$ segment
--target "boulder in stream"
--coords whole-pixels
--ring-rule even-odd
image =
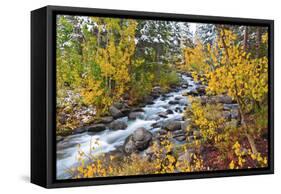
[[[180,142],[182,142],[186,140],[186,136],[177,136],[173,138]]]
[[[181,128],[181,122],[179,121],[170,120],[163,123],[163,128],[169,131],[173,131],[180,130]]]
[[[152,135],[151,132],[150,132],[144,128],[137,128],[130,136],[129,135],[125,141],[124,145],[124,149],[125,153],[129,154],[136,151],[142,151],[146,149],[149,145],[152,139]]]
[[[122,130],[128,127],[127,126],[127,125],[125,121],[119,120],[115,120],[109,124],[109,128],[113,130]]]
[[[174,100],[178,101],[182,99],[182,97],[178,96],[174,98],[176,99]]]
[[[124,116],[126,116],[132,111],[128,108],[123,108],[120,110]]]
[[[150,104],[148,105],[154,104],[153,100],[154,100],[153,96],[147,95],[149,96],[145,96],[144,99],[144,103],[146,104]]]
[[[194,96],[198,96],[199,94],[197,90],[196,89],[192,89],[185,94],[182,95],[186,96],[190,95]]]
[[[169,109],[167,109],[166,112],[168,114],[173,114],[173,110]]]
[[[138,118],[143,118],[143,112],[131,112],[130,114],[129,112],[128,119],[133,120],[137,119]]]
[[[131,112],[145,112],[143,108],[137,107],[135,107],[131,109]]]
[[[84,127],[81,127],[77,128],[73,130],[73,134],[78,134],[86,132],[86,128]]]
[[[167,114],[168,116],[168,113],[166,112],[162,112],[158,113],[158,117],[159,116],[163,118],[168,118]]]
[[[102,124],[95,124],[88,127],[87,128],[87,132],[89,133],[93,133],[100,132],[106,130],[106,126],[105,125],[101,123]]]
[[[100,118],[100,122],[103,123],[107,124],[113,121],[113,117],[111,116],[105,116]]]
[[[115,102],[113,105],[114,107],[118,109],[122,109],[124,106],[124,104],[120,102]]]
[[[179,101],[177,100],[172,100],[168,102],[168,104],[173,105],[179,104]]]
[[[109,109],[110,114],[115,118],[119,118],[124,116],[122,112],[114,106],[111,106]]]

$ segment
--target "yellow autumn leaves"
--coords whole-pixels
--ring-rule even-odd
[[[135,20],[128,20],[127,25],[121,27],[119,19],[113,20],[108,19],[104,21],[105,23],[106,31],[108,31],[107,38],[107,45],[104,47],[99,46],[96,50],[93,50],[91,55],[87,56],[96,63],[100,72],[100,78],[95,77],[90,73],[86,75],[86,80],[88,80],[88,84],[86,88],[90,88],[90,91],[82,91],[82,95],[86,104],[95,104],[98,109],[100,107],[101,112],[105,112],[114,100],[119,100],[122,95],[127,91],[128,87],[128,83],[130,80],[129,69],[132,61],[132,57],[134,53],[135,49],[135,44],[134,39],[135,35],[135,31],[137,23]],[[119,33],[120,39],[116,41],[116,35],[117,31]],[[101,23],[98,18],[93,18],[97,23]],[[89,46],[94,45],[90,44]]]
[[[198,76],[204,76],[208,81],[207,91],[211,94],[222,94],[226,93],[234,99],[241,101],[241,108],[246,109],[250,109],[253,107],[248,107],[245,101],[251,100],[259,102],[263,101],[268,91],[268,61],[267,57],[253,58],[250,53],[246,53],[241,45],[237,44],[237,37],[231,30],[221,29],[218,37],[213,45],[208,44],[204,47],[202,43],[197,40],[195,48],[187,48],[184,50],[185,58],[185,62],[184,69],[193,72],[193,76],[196,81],[201,81]],[[264,37],[262,41],[268,41]],[[262,36],[267,38],[266,34]]]
[[[193,153],[188,154],[190,155],[185,155],[184,159],[179,161],[175,153],[178,148],[172,143],[171,139],[171,134],[167,134],[161,142],[153,142],[150,148],[151,158],[147,158],[147,156],[142,156],[142,154],[133,153],[133,154],[125,156],[126,155],[119,156],[102,154],[98,155],[92,155],[91,153],[94,149],[98,149],[98,147],[91,149],[89,153],[85,153],[79,149],[78,154],[78,159],[79,165],[73,168],[68,171],[72,177],[77,178],[91,178],[95,177],[118,176],[140,175],[149,174],[162,174],[180,172],[191,172],[203,170],[203,161],[200,155]],[[182,153],[188,153],[186,146],[181,146]]]
[[[262,113],[267,109],[268,79],[268,60],[267,55],[263,56],[247,51],[239,41],[237,34],[230,29],[225,27],[217,27],[217,31],[216,38],[212,45],[204,45],[197,39],[194,47],[184,48],[185,64],[180,68],[184,71],[191,72],[194,80],[207,86],[206,91],[207,96],[218,95],[228,95],[238,103],[238,111],[242,119],[237,122],[242,122],[242,126],[238,126],[226,125],[226,121],[219,117],[214,120],[214,115],[224,111],[218,105],[210,104],[202,105],[200,100],[193,100],[190,109],[193,124],[198,127],[204,141],[200,141],[199,145],[203,146],[207,143],[211,144],[219,150],[221,159],[226,161],[229,153],[233,159],[229,161],[228,166],[231,169],[258,167],[267,167],[267,156],[255,151],[251,144],[251,149],[244,150],[240,143],[243,137],[255,136],[261,138],[260,132],[265,130],[266,125],[267,115]],[[268,34],[264,33],[261,38],[265,47],[267,48]],[[207,115],[210,109],[213,115]],[[258,124],[259,122],[264,124]]]
[[[268,162],[266,156],[264,157],[262,157],[260,153],[254,153],[249,149],[243,149],[238,141],[236,141],[232,148],[234,152],[236,157],[236,161],[232,160],[231,161],[229,165],[229,168],[232,169],[246,168],[250,168],[250,166],[245,166],[246,160],[247,157],[251,157],[251,159],[257,163],[256,166],[259,167],[266,167]]]

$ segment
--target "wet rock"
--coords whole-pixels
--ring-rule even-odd
[[[166,135],[168,133],[167,130],[164,130],[162,129],[158,131],[159,135]]]
[[[183,98],[178,96],[174,98],[176,99],[174,100],[178,101],[182,99]]]
[[[175,112],[181,112],[181,108],[180,107],[176,107],[175,110]]]
[[[198,96],[199,94],[197,90],[193,88],[194,89],[192,89],[185,94],[182,95],[186,96],[190,95],[194,96]]]
[[[167,98],[163,96],[161,97],[160,98],[161,101],[165,101],[166,99]]]
[[[167,121],[163,124],[163,128],[169,131],[171,131],[180,130],[181,128],[181,123],[180,121],[176,121],[170,120],[171,121]]]
[[[154,87],[153,87],[152,91],[154,92],[161,93],[161,87],[160,86],[156,86]]]
[[[115,118],[119,118],[124,116],[122,112],[114,106],[111,106],[109,109],[110,114]]]
[[[228,110],[229,111],[233,109],[238,109],[239,107],[239,105],[237,104],[224,104],[224,110]]]
[[[152,135],[149,131],[144,128],[140,128],[136,129],[132,135],[133,140],[136,141],[147,141],[151,140]]]
[[[186,119],[185,121],[181,123],[181,128],[182,130],[186,130],[187,128],[190,124],[190,119]]]
[[[131,111],[129,108],[124,108],[122,109],[121,110],[121,111],[124,116],[128,115]]]
[[[109,124],[109,128],[113,130],[122,130],[128,127],[127,126],[127,125],[125,121],[120,120],[116,120],[114,121]]]
[[[147,104],[154,104],[153,100],[155,99],[151,96],[147,96],[145,97],[144,98],[144,103]]]
[[[151,95],[153,98],[154,99],[158,98],[159,96],[160,98],[160,94],[151,93]],[[149,103],[152,104],[154,104],[154,102]]]
[[[125,141],[124,146],[124,150],[127,154],[131,153],[135,151],[142,151],[146,149],[149,145],[152,139],[152,135],[149,131],[144,128],[139,128],[135,130],[132,135],[129,136]]]
[[[143,128],[140,128],[136,130],[133,134],[132,138],[137,149],[137,150],[141,151],[147,148],[148,147],[150,142],[152,138],[152,134],[150,132]]]
[[[197,92],[201,95],[205,95],[206,93],[206,86],[202,85],[198,85],[200,86],[197,86]]]
[[[167,114],[168,116],[168,113],[166,112],[162,112],[158,113],[158,117],[159,116],[163,118],[168,118]]]
[[[144,114],[143,116],[143,112],[131,112],[130,114],[129,112],[128,119],[133,120],[137,119],[138,118],[143,118]]]
[[[182,106],[186,106],[187,104],[187,100],[185,99],[181,99],[179,102],[180,105]]]
[[[62,141],[57,143],[57,150],[62,150],[70,148],[77,146],[78,143],[74,141],[69,140],[66,138]]]
[[[188,72],[185,72],[185,74],[187,77],[191,77],[192,79],[192,73]]]
[[[100,132],[106,130],[106,126],[103,124],[95,124],[93,125],[92,125],[88,127],[87,128],[87,132],[89,133],[93,133]]]
[[[124,105],[124,104],[120,102],[117,102],[113,104],[114,107],[118,109],[122,109]]]
[[[168,93],[164,94],[166,93],[162,94],[162,98],[163,97],[167,98],[173,96],[170,94],[166,94]]]
[[[136,146],[135,146],[133,141],[132,139],[132,135],[131,135],[127,137],[124,143],[123,148],[125,153],[130,154],[137,151]]]
[[[168,104],[173,105],[179,104],[179,101],[173,100],[172,100],[168,102]]]
[[[107,124],[113,121],[113,117],[111,116],[104,116],[106,117],[101,117],[100,120],[101,123],[103,123]]]
[[[238,109],[232,109],[231,112],[231,118],[234,119],[238,119],[239,117],[239,113]]]
[[[173,114],[173,111],[170,109],[169,109],[165,112],[168,114]]]
[[[213,104],[220,103],[224,104],[224,110],[229,110],[236,106],[237,105],[233,104],[233,101],[231,97],[224,95],[218,95],[216,96],[211,96],[213,97],[205,96],[201,96],[198,98],[202,101],[201,102],[203,105],[208,103]],[[233,107],[231,106],[234,105]]]
[[[181,87],[185,89],[189,88],[188,87],[188,84],[183,84]]]
[[[173,138],[180,142],[182,142],[186,140],[186,136],[177,136]]]
[[[160,96],[162,92],[161,89],[161,87],[157,86],[153,88],[151,94],[154,99]]]
[[[152,124],[151,123],[151,127],[156,128],[160,128],[162,126],[161,122],[157,122]]]
[[[145,112],[143,108],[137,107],[135,107],[131,109],[131,112]]]
[[[77,128],[73,130],[73,134],[78,134],[86,132],[86,128],[84,127],[81,127]]]
[[[186,135],[186,132],[183,130],[175,130],[177,131],[173,131],[172,134],[173,137],[184,136]]]

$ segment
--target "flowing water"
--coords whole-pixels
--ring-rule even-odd
[[[66,179],[71,177],[66,171],[68,169],[76,165],[77,163],[78,145],[80,145],[80,149],[86,153],[89,153],[91,148],[91,154],[105,153],[114,150],[119,146],[123,145],[125,138],[134,132],[133,131],[140,127],[143,127],[151,131],[152,133],[160,129],[158,128],[151,128],[153,123],[170,119],[175,120],[180,120],[182,119],[184,107],[188,104],[187,97],[182,95],[190,90],[194,90],[196,86],[191,77],[188,77],[184,75],[178,75],[181,76],[184,84],[188,85],[187,89],[180,87],[177,92],[171,92],[159,97],[153,101],[153,104],[147,105],[143,108],[144,110],[143,117],[135,120],[128,120],[128,117],[118,118],[127,122],[128,127],[124,130],[113,130],[107,129],[94,135],[89,135],[87,132],[79,134],[71,135],[65,138],[61,141],[57,143],[57,160],[56,164],[57,170],[57,179]],[[167,111],[168,109],[173,110],[173,114],[167,115],[168,118],[162,118],[157,116],[158,113]],[[178,104],[172,105],[168,102],[176,99],[180,99]],[[98,139],[99,145],[92,144]]]

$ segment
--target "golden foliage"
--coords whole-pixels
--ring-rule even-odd
[[[92,154],[93,150],[98,148],[97,146],[93,146],[88,154],[80,150],[80,147],[78,147],[78,151],[77,160],[79,161],[80,165],[67,171],[75,178],[91,178],[95,177],[116,176],[140,175],[147,174],[162,174],[180,172],[188,172],[199,171],[203,169],[203,161],[201,157],[197,154],[192,153],[191,156],[192,159],[191,162],[187,160],[181,161],[181,163],[177,162],[177,156],[174,154],[175,148],[170,138],[171,138],[169,133],[159,144],[155,142],[150,147],[152,155],[151,158],[134,153],[120,157],[120,156],[102,154],[96,155]],[[95,141],[93,145],[99,145],[99,141]],[[185,153],[187,149],[184,147]]]

